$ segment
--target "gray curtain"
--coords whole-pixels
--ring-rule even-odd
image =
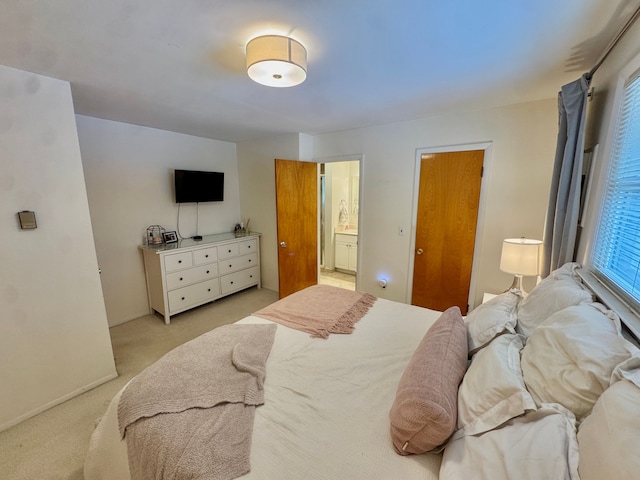
[[[549,201],[544,234],[544,259],[542,276],[546,277],[553,270],[567,262],[574,260],[580,203],[586,114],[586,105],[591,77],[585,73],[580,79],[563,86],[558,96],[559,110],[559,132]]]

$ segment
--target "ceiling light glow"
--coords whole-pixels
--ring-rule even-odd
[[[304,46],[292,38],[275,35],[265,35],[253,39],[246,45],[246,58],[247,72],[250,78],[260,84],[273,87],[289,87],[298,85],[306,79],[307,63],[307,53]]]

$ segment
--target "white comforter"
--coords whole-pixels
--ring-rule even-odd
[[[390,439],[388,413],[393,402],[400,377],[414,350],[429,326],[439,317],[440,313],[379,298],[367,314],[356,325],[355,332],[349,335],[331,335],[327,340],[312,338],[308,334],[279,325],[272,350],[268,360],[265,388],[265,404],[256,410],[251,456],[251,472],[239,478],[245,480],[304,480],[373,479],[431,480],[438,478],[441,456],[433,454],[403,457],[395,453]],[[118,435],[117,412],[118,393],[92,437],[85,466],[85,480],[130,480],[126,444]],[[266,320],[251,316],[238,323],[271,323]]]

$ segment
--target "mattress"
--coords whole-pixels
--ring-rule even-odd
[[[427,454],[404,457],[395,453],[390,439],[388,415],[401,375],[416,347],[429,327],[440,316],[438,312],[378,298],[372,309],[356,324],[355,332],[348,335],[332,335],[327,339],[310,338],[309,334],[278,325],[274,343],[267,363],[264,402],[256,411],[251,451],[251,472],[239,478],[245,480],[280,480],[379,479],[428,480],[438,478],[441,455]],[[85,480],[130,479],[126,443],[118,435],[117,408],[120,393],[114,397],[92,437],[85,466]],[[272,323],[251,315],[237,323]]]

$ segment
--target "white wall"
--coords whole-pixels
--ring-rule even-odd
[[[173,169],[220,171],[225,173],[224,202],[199,204],[198,234],[203,235],[231,231],[240,220],[240,202],[235,144],[78,115],[77,124],[98,260],[102,273],[101,277],[109,324],[113,326],[149,313],[142,255],[137,247],[143,242],[146,227],[159,224],[169,231],[178,229],[178,205],[174,202]],[[180,207],[180,233],[187,238],[196,234],[196,204],[185,204]]]
[[[407,302],[410,285],[411,248],[416,158],[417,149],[491,141],[490,158],[485,158],[482,223],[479,227],[477,262],[475,266],[475,303],[480,303],[483,292],[501,292],[510,285],[512,277],[498,270],[502,239],[521,236],[542,239],[557,132],[557,100],[540,101],[491,109],[459,113],[367,128],[314,136],[314,159],[363,156],[360,198],[359,254],[360,258],[359,289],[400,302]],[[259,177],[259,182],[244,173],[248,170],[272,171],[272,160],[279,145],[268,140],[251,142],[252,155],[245,155],[245,149],[239,144],[238,155],[243,202],[261,205],[263,209],[275,208],[274,194],[264,185],[266,174]],[[383,272],[390,278],[389,286],[383,291],[377,284],[377,276]],[[274,265],[275,245],[274,241],[272,250],[263,251],[263,262]],[[405,236],[398,236],[398,226],[405,226]],[[264,274],[273,275],[277,283],[277,268]],[[274,221],[274,211],[269,211],[268,221]]]
[[[14,69],[0,66],[0,231],[0,308],[2,315],[0,332],[0,431],[39,412],[116,376],[92,233],[69,83]],[[38,226],[36,230],[20,230],[15,213],[24,209],[35,210]]]
[[[502,238],[524,236],[531,238],[542,238],[557,132],[557,103],[555,99],[490,109],[458,113],[315,137],[314,156],[327,157],[358,151],[364,155],[360,197],[359,253],[360,257],[359,288],[396,301],[407,301],[410,288],[411,241],[414,235],[414,183],[416,171],[416,150],[444,146],[452,148],[469,143],[491,142],[490,157],[485,159],[485,173],[482,196],[483,206],[476,246],[475,283],[475,304],[480,303],[483,291],[500,292],[507,288],[513,278],[498,269]],[[387,288],[383,291],[377,284],[378,277],[383,272],[389,280]],[[406,227],[404,237],[398,234],[399,226]]]

